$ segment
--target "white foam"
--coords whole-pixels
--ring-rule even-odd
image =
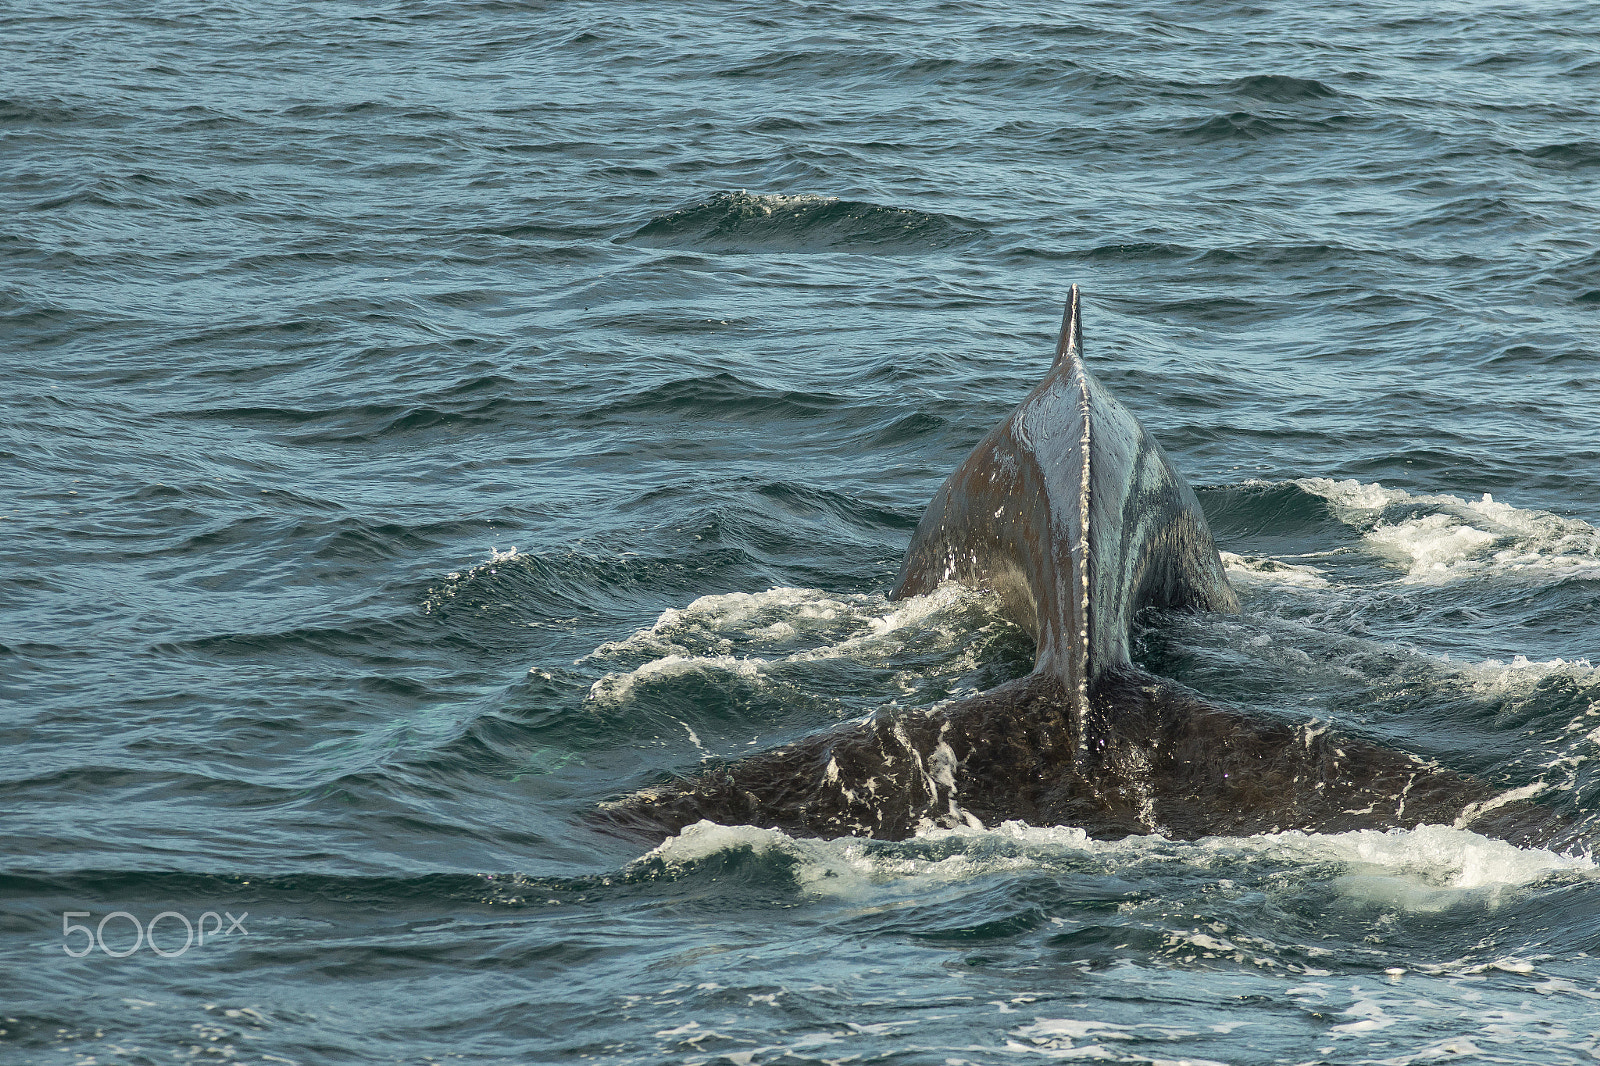
[[[1530,696],[1540,683],[1553,676],[1567,676],[1583,687],[1600,686],[1600,669],[1584,659],[1570,661],[1560,658],[1538,661],[1516,654],[1509,663],[1496,659],[1473,663],[1446,659],[1450,667],[1468,681],[1474,692],[1486,696]]]
[[[708,820],[702,820],[685,828],[653,849],[644,858],[657,857],[673,864],[684,864],[702,860],[718,853],[744,847],[757,854],[764,854],[773,850],[790,853],[796,850],[800,842],[779,830],[758,828],[750,826],[722,826]]]
[[[1224,551],[1219,553],[1231,580],[1258,585],[1276,585],[1297,588],[1327,588],[1330,584],[1320,569],[1308,565],[1287,563],[1270,557],[1247,557]]]
[[[980,593],[949,581],[927,594],[906,599],[883,614],[868,613],[860,616],[868,631],[831,645],[798,653],[789,657],[789,661],[813,661],[818,659],[856,656],[864,653],[891,654],[902,647],[893,637],[903,631],[922,628],[930,623],[946,621],[944,616],[955,608],[971,606],[985,599]],[[942,635],[955,636],[957,631],[949,630]]]
[[[1154,1024],[1124,1024],[1091,1019],[1057,1018],[1038,1018],[1033,1022],[1013,1030],[1006,1041],[1005,1050],[1017,1053],[1027,1053],[1054,1060],[1080,1059],[1147,1064],[1151,1066],[1226,1066],[1212,1060],[1189,1057],[1171,1059],[1150,1056],[1147,1045],[1153,1042],[1170,1042],[1197,1037],[1200,1033],[1178,1027]],[[1136,1041],[1145,1046],[1138,1050],[1117,1047],[1115,1042]]]
[[[909,642],[931,636],[937,648],[958,649],[999,619],[993,616],[975,625],[972,613],[985,611],[990,598],[951,582],[927,594],[892,603],[881,594],[833,594],[811,589],[776,587],[761,593],[730,593],[700,597],[685,607],[666,609],[651,626],[621,640],[603,644],[574,664],[650,655],[651,659],[630,670],[609,673],[591,685],[590,701],[612,704],[629,696],[640,683],[697,672],[729,674],[761,683],[775,668],[845,658],[881,666],[903,651]],[[943,666],[945,670],[967,671],[978,665],[977,648],[970,647]],[[815,646],[794,649],[795,643],[816,642]]]
[[[770,216],[776,212],[793,211],[802,208],[820,206],[839,202],[837,197],[806,193],[789,195],[779,194],[752,194],[744,189],[726,196],[726,205],[746,217]]]
[[[1326,478],[1315,477],[1296,479],[1293,483],[1306,491],[1323,497],[1333,505],[1336,516],[1347,522],[1364,518],[1381,511],[1393,503],[1414,498],[1401,490],[1387,489],[1376,483],[1368,484],[1350,480],[1336,481]]]
[[[466,584],[479,575],[496,573],[499,566],[527,558],[526,553],[520,553],[515,545],[504,551],[490,546],[490,559],[464,571],[449,572],[439,586],[428,589],[422,604],[424,613],[430,613],[436,608],[442,606],[444,600],[455,597]]]
[[[1328,501],[1336,519],[1363,530],[1363,539],[1376,554],[1405,570],[1407,583],[1454,581],[1470,577],[1557,574],[1562,577],[1600,574],[1600,529],[1578,520],[1564,518],[1543,510],[1522,509],[1496,501],[1487,492],[1477,501],[1449,495],[1415,495],[1374,484],[1306,477],[1293,484]],[[1382,513],[1397,505],[1421,512],[1398,522],[1383,522]]]
[[[763,660],[728,656],[692,656],[669,654],[662,658],[651,661],[627,673],[606,675],[592,685],[588,698],[595,701],[614,703],[624,699],[639,683],[654,679],[684,676],[690,674],[720,674],[761,682],[761,668],[767,665]]]
[[[1495,906],[1508,894],[1558,874],[1596,875],[1592,859],[1513,845],[1460,828],[1433,825],[1407,830],[1365,830],[1327,834],[1294,831],[1246,837],[1216,837],[1180,843],[1155,834],[1100,842],[1076,827],[1035,827],[1011,820],[993,828],[927,829],[910,842],[895,844],[849,837],[827,840],[791,837],[781,831],[700,821],[664,842],[646,856],[675,865],[695,862],[724,851],[747,847],[758,853],[778,851],[797,860],[796,879],[804,890],[818,894],[859,897],[893,884],[920,892],[934,885],[1088,859],[1115,867],[1182,862],[1194,867],[1237,866],[1240,861],[1289,862],[1315,872],[1348,898],[1423,914],[1466,903]],[[1233,950],[1234,944],[1193,942],[1202,950]],[[936,858],[926,854],[929,843],[942,845]],[[964,845],[952,853],[949,844]]]
[[[829,841],[791,837],[779,830],[742,826],[725,826],[703,819],[669,838],[636,861],[635,866],[657,859],[673,867],[699,862],[718,854],[744,848],[757,855],[776,853],[797,859],[796,877],[802,887],[818,895],[857,895],[871,876],[871,864],[865,860],[865,848],[861,841],[851,838]]]
[[[1557,771],[1560,776],[1552,778],[1547,772],[1547,787],[1570,790],[1578,785],[1578,768],[1600,757],[1600,668],[1585,659],[1575,660],[1555,659],[1539,661],[1517,655],[1509,663],[1494,659],[1475,663],[1445,659],[1445,667],[1454,673],[1456,681],[1478,698],[1514,710],[1536,697],[1552,678],[1559,687],[1562,703],[1574,708],[1571,719],[1558,731],[1546,726],[1543,760],[1528,764],[1543,772]]]
[[[861,615],[884,609],[888,602],[880,595],[833,596],[816,590],[776,587],[761,593],[740,592],[702,596],[683,608],[670,608],[662,612],[653,625],[622,640],[605,643],[578,662],[637,653],[689,655],[688,643],[708,647],[731,647],[730,636],[755,636],[778,642],[798,635],[797,623],[805,629],[826,629],[834,623],[852,624]]]
[[[1393,525],[1379,525],[1365,535],[1366,543],[1380,554],[1408,570],[1407,581],[1417,582],[1435,578],[1457,576],[1465,562],[1499,540],[1496,535],[1462,523],[1450,515],[1434,514]]]
[[[1303,855],[1307,860],[1338,863],[1346,869],[1333,883],[1344,896],[1415,913],[1433,912],[1470,901],[1491,906],[1498,905],[1507,892],[1529,886],[1558,873],[1594,874],[1595,866],[1590,858],[1561,855],[1544,849],[1523,848],[1460,828],[1429,825],[1410,830],[1364,830],[1338,834],[1285,833],[1273,835],[1282,855]]]

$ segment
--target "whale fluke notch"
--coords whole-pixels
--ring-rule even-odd
[[[1259,720],[1212,705],[1131,663],[1130,640],[1135,617],[1146,608],[1231,612],[1239,607],[1194,492],[1136,418],[1096,381],[1083,362],[1080,290],[1070,289],[1052,368],[1009,415],[985,436],[935,493],[911,538],[891,599],[926,594],[948,580],[995,593],[1001,606],[1036,641],[1035,668],[1027,677],[955,703],[923,711],[882,710],[869,719],[634,793],[597,811],[607,828],[659,839],[703,818],[823,837],[850,835],[900,839],[932,826],[984,825],[1014,818],[1038,825],[1072,825],[1103,839],[1156,831],[1178,839],[1287,830],[1336,831],[1451,823],[1527,844],[1572,838],[1572,823],[1536,803],[1375,743],[1310,726]]]

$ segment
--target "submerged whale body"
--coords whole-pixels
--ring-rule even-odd
[[[1036,666],[1026,678],[933,710],[890,712],[607,803],[602,816],[615,828],[661,837],[702,819],[780,829],[798,835],[904,838],[929,827],[984,826],[1008,820],[1079,827],[1098,839],[1157,832],[1178,839],[1287,830],[1328,831],[1449,823],[1522,843],[1547,843],[1567,828],[1552,812],[1489,785],[1380,745],[1309,725],[1257,720],[1210,704],[1132,665],[1129,630],[1145,608],[1235,611],[1238,606],[1196,496],[1136,418],[1097,382],[1084,365],[1078,288],[1072,287],[1052,368],[1022,402],[978,444],[933,497],[912,538],[892,598],[924,594],[947,580],[990,591],[1036,642]]]

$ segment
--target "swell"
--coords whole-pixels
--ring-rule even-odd
[[[113,901],[126,905],[204,900],[225,901],[237,911],[249,906],[291,908],[305,915],[333,913],[349,916],[355,908],[392,908],[483,905],[514,908],[543,905],[550,894],[572,895],[605,887],[612,880],[602,876],[568,878],[474,873],[436,873],[413,876],[354,876],[310,872],[278,875],[103,869],[90,868],[43,874],[14,869],[0,874],[0,898],[35,903],[48,900]]]
[[[754,195],[742,191],[717,193],[708,199],[657,217],[636,228],[628,238],[631,242],[662,247],[684,247],[737,253],[854,251],[881,254],[908,254],[949,249],[977,241],[984,233],[976,223],[948,215],[812,195],[788,196]]]

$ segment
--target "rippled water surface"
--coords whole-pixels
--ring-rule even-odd
[[[760,828],[699,824],[653,851],[599,832],[589,812],[607,798],[895,704],[919,708],[1026,673],[1029,644],[984,598],[950,589],[903,604],[885,598],[916,519],[939,482],[1045,371],[1067,285],[1084,286],[1089,363],[1196,484],[1245,605],[1240,616],[1152,619],[1139,638],[1143,665],[1252,715],[1333,725],[1524,791],[1584,825],[1600,820],[1600,501],[1596,317],[1600,312],[1600,22],[1591,6],[1391,3],[724,3],[53,4],[23,0],[0,9],[0,960],[0,1059],[44,1063],[270,1062],[1013,1063],[1079,1059],[1148,1063],[1584,1063],[1600,1058],[1600,877],[1587,857],[1520,849],[1459,829],[1100,843],[1067,826],[937,830],[905,842],[797,840]]]

